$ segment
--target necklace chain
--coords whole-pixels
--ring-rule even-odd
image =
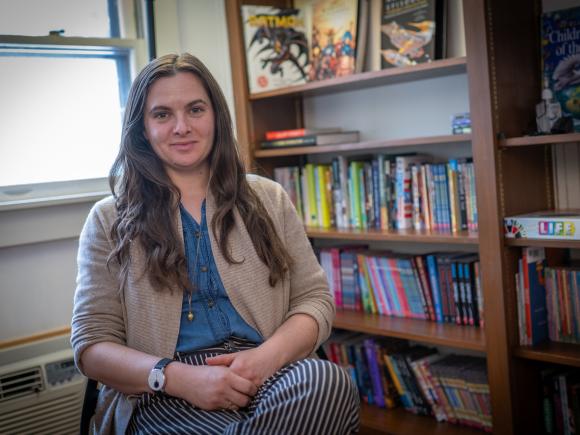
[[[197,275],[198,263],[201,236],[201,231],[196,231],[197,242],[196,245],[196,251],[193,268],[194,272],[193,277],[195,281],[197,279]],[[188,305],[189,309],[188,313],[187,318],[189,322],[193,321],[194,315],[192,308],[192,298],[193,288],[195,285],[195,283],[192,283],[192,288],[187,290],[188,294]]]

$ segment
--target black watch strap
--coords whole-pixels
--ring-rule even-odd
[[[168,358],[164,358],[157,362],[157,363],[154,368],[155,369],[164,371],[165,367],[170,363],[174,361],[173,359]]]

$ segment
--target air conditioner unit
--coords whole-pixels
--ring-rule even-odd
[[[74,365],[73,355],[67,336],[15,347],[0,351],[0,434],[78,434],[86,380],[78,371]]]

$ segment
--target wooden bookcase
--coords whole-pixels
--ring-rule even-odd
[[[486,354],[495,434],[538,433],[542,418],[539,388],[539,369],[546,364],[561,364],[574,367],[580,367],[580,347],[552,344],[531,348],[519,348],[514,281],[521,241],[505,241],[503,235],[503,218],[508,215],[554,208],[551,174],[551,143],[580,142],[580,134],[528,138],[521,136],[533,120],[534,106],[540,95],[540,52],[539,19],[541,11],[539,0],[463,0],[466,48],[467,57],[440,60],[427,64],[365,73],[250,95],[247,84],[240,8],[242,4],[292,5],[290,1],[227,0],[226,5],[238,138],[242,153],[249,167],[271,174],[274,167],[295,164],[310,155],[346,153],[350,155],[420,146],[427,150],[442,144],[456,143],[470,146],[475,165],[476,185],[479,219],[479,232],[454,235],[430,232],[396,231],[325,230],[316,228],[306,228],[310,238],[346,241],[393,242],[419,245],[446,244],[450,250],[458,246],[470,246],[479,252],[483,293],[485,301],[485,330],[340,311],[335,322],[336,327],[380,335],[397,337]],[[273,150],[261,150],[256,147],[266,131],[304,126],[303,98],[425,80],[459,73],[467,74],[469,102],[473,131],[472,135],[413,137],[397,140],[376,140],[353,144]],[[364,406],[361,413],[363,430],[367,433],[432,433],[459,434],[482,433],[469,428],[439,423],[432,419],[413,415],[402,410],[382,410]],[[557,248],[580,247],[579,243],[541,241],[528,244]]]
[[[508,4],[493,0],[488,6],[488,35],[491,109],[493,133],[496,138],[493,155],[496,171],[495,195],[498,206],[497,218],[528,212],[551,209],[556,206],[553,185],[552,146],[556,144],[572,144],[580,142],[580,133],[529,137],[522,135],[534,121],[534,104],[538,102],[541,88],[541,56],[540,33],[541,3],[520,1]],[[511,380],[510,386],[514,433],[539,433],[543,427],[543,414],[540,375],[541,370],[550,367],[577,369],[580,365],[580,345],[549,342],[534,346],[520,346],[518,342],[518,327],[514,277],[522,246],[545,246],[549,264],[558,265],[563,250],[570,248],[579,249],[579,241],[545,240],[519,240],[505,239],[499,249],[495,273],[503,290],[504,312],[505,319]]]

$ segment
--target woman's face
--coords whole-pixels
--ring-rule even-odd
[[[207,159],[213,145],[215,124],[215,114],[209,98],[199,78],[192,73],[180,72],[174,76],[159,78],[150,88],[146,99],[144,118],[145,134],[154,151],[162,161],[170,178],[175,175],[196,172],[207,169]]]

